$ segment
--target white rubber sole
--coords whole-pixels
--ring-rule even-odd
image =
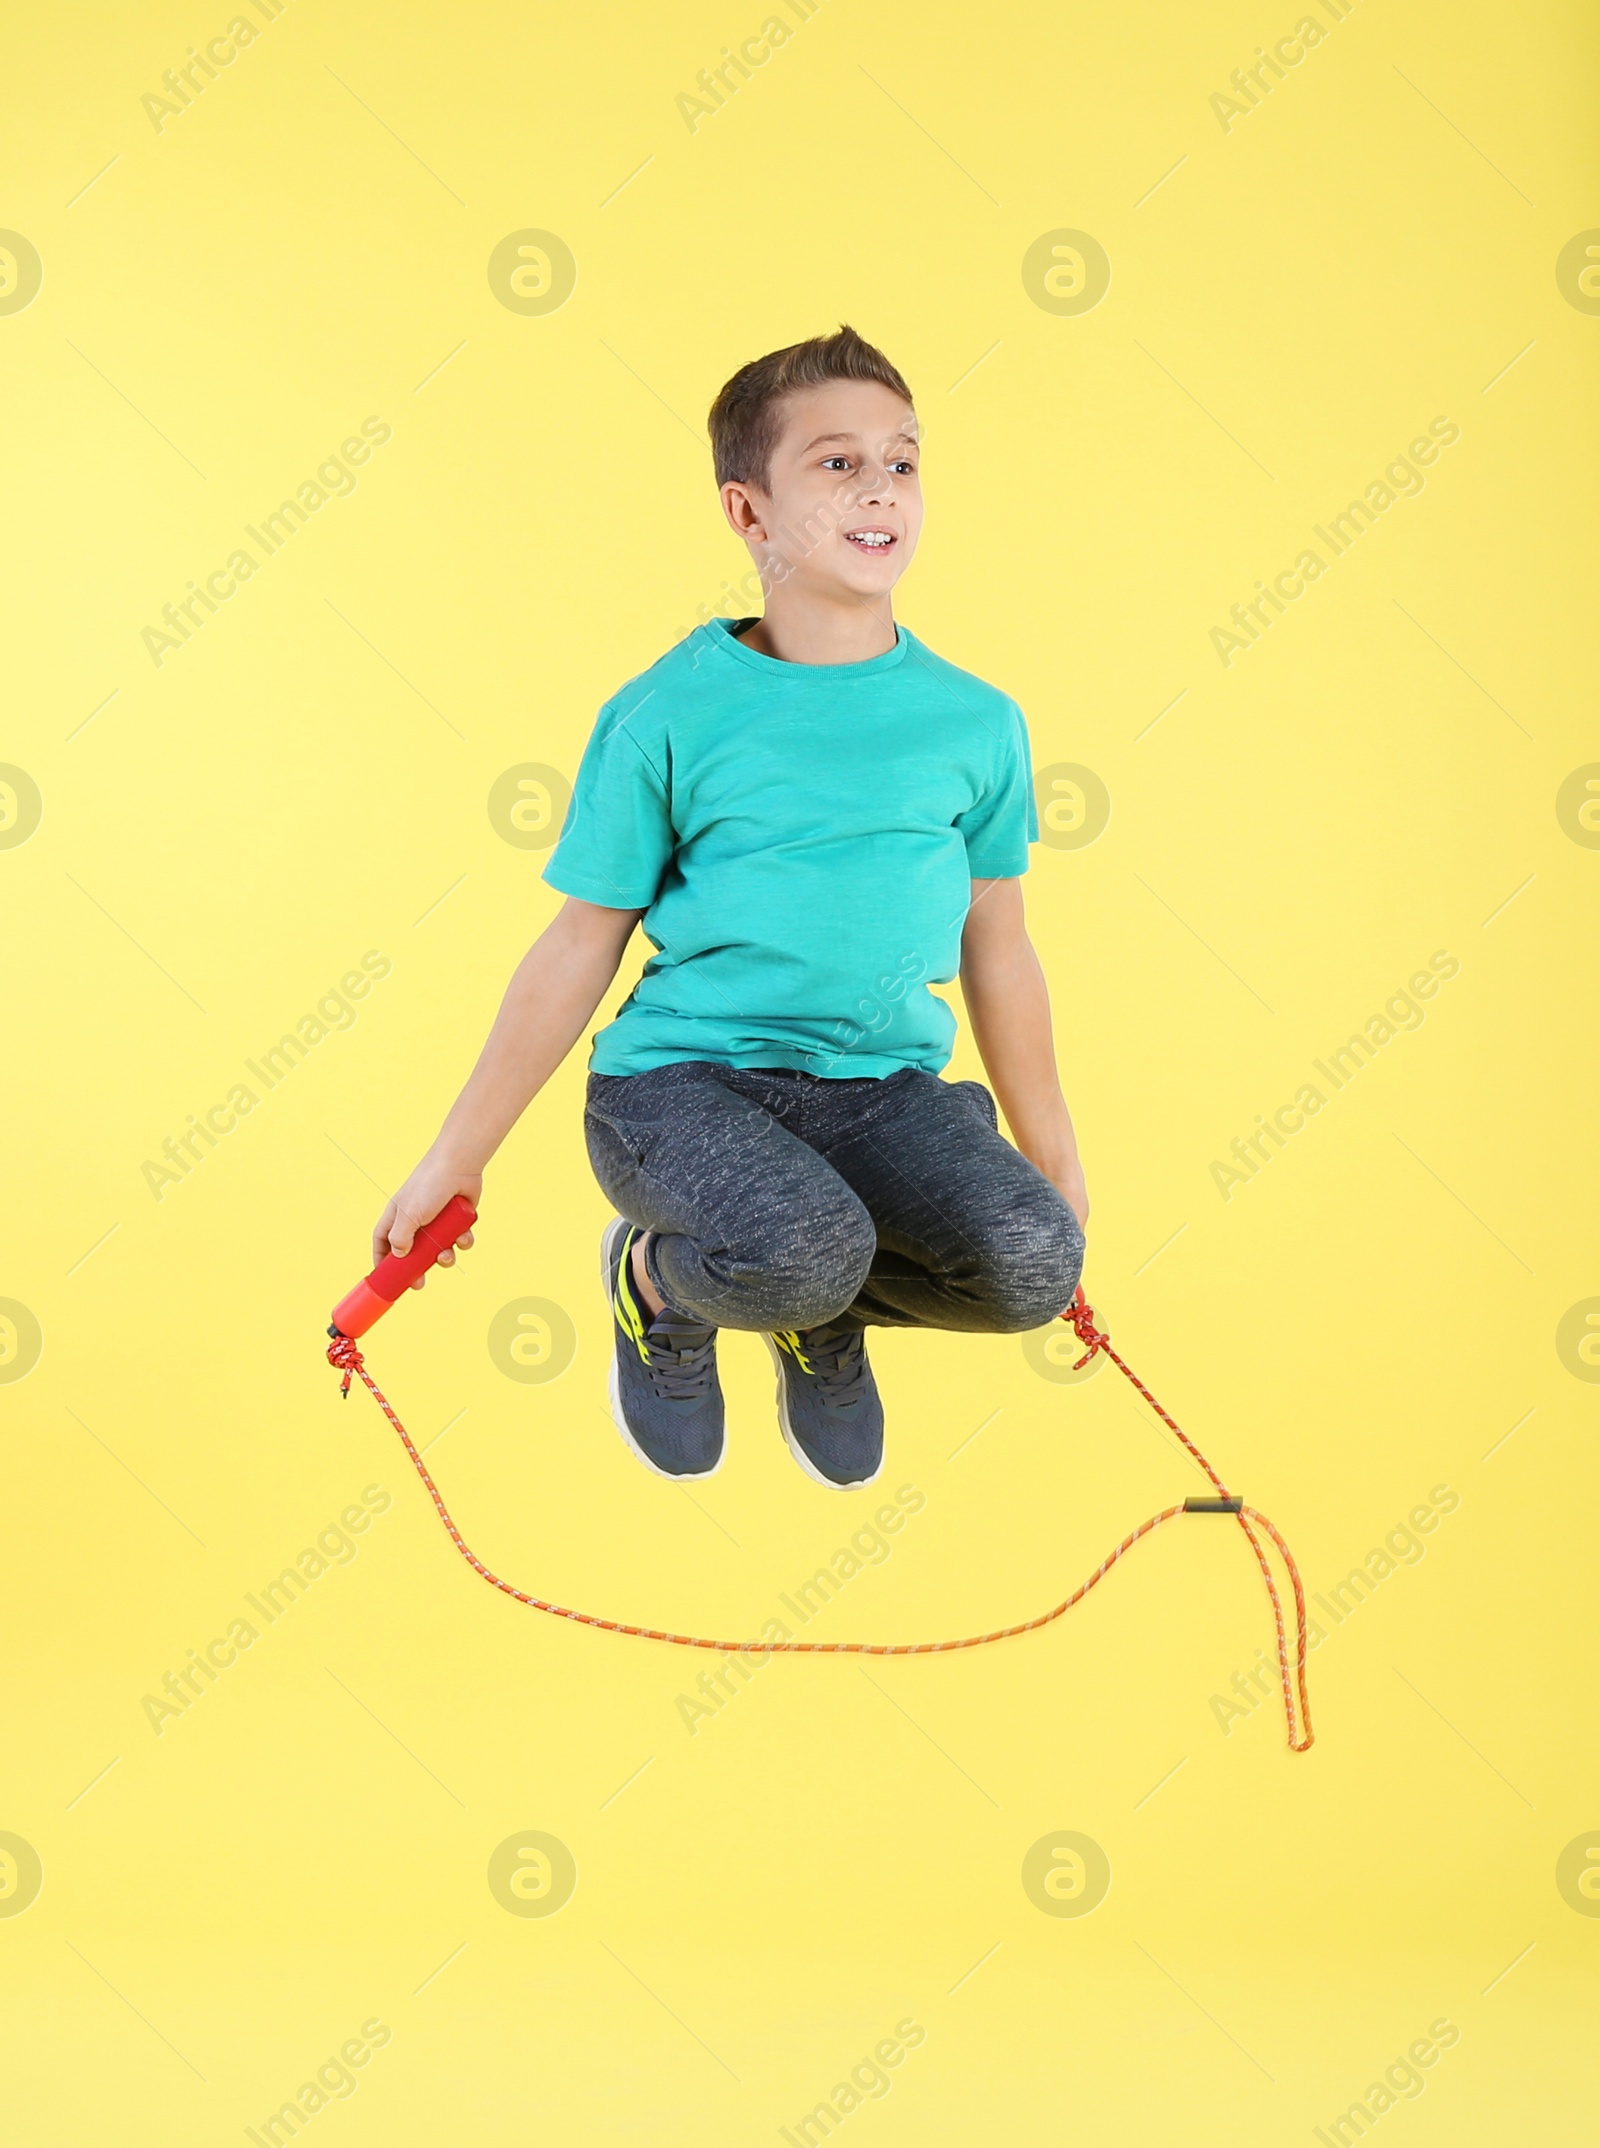
[[[821,1473],[811,1460],[794,1434],[787,1403],[787,1387],[783,1367],[781,1351],[770,1333],[764,1333],[763,1338],[773,1359],[777,1385],[776,1396],[779,1423],[788,1449],[805,1474],[829,1490],[844,1491],[862,1488],[876,1481],[881,1476],[886,1455],[881,1455],[877,1469],[867,1478],[841,1483]]]
[[[716,1463],[709,1469],[697,1472],[673,1472],[662,1469],[637,1442],[627,1424],[621,1401],[617,1367],[617,1352],[621,1340],[612,1299],[611,1271],[618,1234],[626,1234],[632,1227],[624,1218],[616,1217],[603,1233],[601,1251],[601,1275],[602,1291],[611,1325],[613,1345],[608,1374],[608,1393],[610,1414],[625,1444],[647,1470],[668,1482],[681,1483],[701,1481],[718,1474],[726,1458],[726,1440]]]

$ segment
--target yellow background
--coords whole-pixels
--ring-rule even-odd
[[[692,134],[673,100],[761,22],[764,5],[436,10],[295,1],[159,134],[139,103],[230,8],[165,4],[38,12],[12,29],[2,223],[39,249],[43,289],[0,323],[6,413],[7,760],[40,786],[42,824],[4,852],[11,1159],[1,1291],[40,1322],[43,1357],[2,1394],[8,1637],[1,1826],[39,1851],[44,1890],[0,1931],[9,2137],[36,2143],[237,2141],[374,2016],[394,2030],[315,2141],[772,2141],[909,2016],[928,2034],[845,2130],[851,2143],[1308,2140],[1443,2016],[1461,2037],[1377,2130],[1415,2143],[1577,2138],[1592,2103],[1594,1921],[1557,1892],[1558,1853],[1599,1821],[1590,1672],[1594,1391],[1556,1353],[1558,1321],[1595,1292],[1592,979],[1596,854],[1563,830],[1557,788],[1592,759],[1596,340],[1554,274],[1561,247],[1598,223],[1594,22],[1578,6],[1360,5],[1227,133],[1208,102],[1297,7],[967,8],[830,0]],[[704,1659],[552,1623],[486,1590],[457,1558],[383,1418],[322,1363],[326,1310],[363,1272],[373,1217],[430,1139],[553,896],[485,811],[494,780],[528,760],[572,772],[599,702],[683,634],[747,564],[717,516],[702,417],[736,364],[845,319],[886,348],[913,383],[927,435],[928,528],[899,609],[933,647],[1017,695],[1041,766],[1087,765],[1113,799],[1096,843],[1037,850],[1027,889],[1094,1202],[1086,1285],[1119,1347],[1328,1589],[1441,1483],[1460,1505],[1314,1658],[1315,1751],[1291,1758],[1273,1704],[1221,1731],[1211,1701],[1271,1638],[1261,1584],[1231,1524],[1175,1524],[1046,1634],[946,1661],[778,1660],[691,1737],[675,1703]],[[611,1428],[577,1053],[491,1166],[479,1248],[371,1335],[372,1369],[421,1441],[476,1549],[517,1583],[619,1618],[750,1631],[881,1503],[819,1489],[784,1454],[756,1339],[726,1343],[731,1457],[692,1497],[644,1473]],[[1016,1338],[875,1337],[892,1430],[886,1477],[927,1504],[814,1631],[933,1638],[1042,1610],[1195,1474],[1112,1367],[1073,1387],[1041,1379]],[[1210,1165],[1439,949],[1461,972],[1256,1179],[1223,1201]],[[1224,668],[1209,633],[1439,416],[1461,439],[1260,642]],[[158,1202],[141,1169],[370,948],[394,964],[359,1012]],[[153,665],[140,635],[371,415],[394,437],[188,645]],[[371,1482],[393,1501],[339,1565],[158,1736],[141,1704]],[[1102,1844],[1114,1879],[1091,1916],[1042,1916],[1019,1880],[1029,1845],[1060,1829]],[[495,1845],[533,1829],[570,1846],[579,1884],[556,1916],[508,1916],[484,1876]],[[485,1346],[493,1315],[526,1295],[569,1311],[577,1361],[547,1385],[507,1379]],[[489,253],[522,227],[559,233],[579,264],[571,299],[533,318],[496,301]],[[1052,229],[1093,233],[1113,262],[1107,297],[1076,318],[1032,302],[1022,256]]]

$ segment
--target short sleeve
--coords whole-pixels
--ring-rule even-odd
[[[979,879],[1014,877],[1027,871],[1029,846],[1040,838],[1033,784],[1029,740],[1025,719],[1015,703],[1006,704],[1012,721],[997,743],[989,782],[982,795],[955,822],[966,843],[970,878]]]
[[[604,907],[644,910],[653,905],[674,846],[666,782],[651,760],[647,742],[630,723],[631,712],[602,708],[581,761],[574,790],[559,839],[541,878],[561,892]]]

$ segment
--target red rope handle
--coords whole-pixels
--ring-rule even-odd
[[[860,1653],[884,1656],[930,1654],[973,1648],[1035,1631],[1057,1620],[1083,1600],[1137,1542],[1187,1510],[1182,1504],[1164,1508],[1128,1534],[1076,1589],[1053,1608],[1029,1620],[954,1640],[908,1643],[791,1640],[768,1643],[712,1639],[622,1623],[537,1598],[499,1577],[478,1558],[460,1533],[422,1457],[399,1418],[367,1370],[357,1342],[338,1335],[327,1345],[328,1362],[345,1373],[340,1393],[347,1394],[353,1374],[364,1383],[397,1433],[458,1552],[487,1583],[529,1608],[609,1632],[677,1645],[764,1658],[771,1653]],[[1313,1743],[1307,1688],[1307,1620],[1303,1589],[1296,1564],[1284,1538],[1265,1514],[1241,1504],[1236,1515],[1263,1574],[1274,1616],[1281,1683],[1290,1750],[1303,1754]],[[1204,1455],[1110,1345],[1110,1336],[1095,1327],[1093,1314],[1080,1285],[1073,1304],[1060,1317],[1070,1323],[1087,1348],[1073,1369],[1080,1369],[1101,1352],[1117,1365],[1198,1463],[1222,1499],[1233,1497]],[[1296,1677],[1292,1677],[1284,1610],[1270,1563],[1253,1524],[1263,1529],[1281,1555],[1292,1584],[1297,1626]]]

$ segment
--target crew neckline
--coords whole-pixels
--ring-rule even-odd
[[[705,630],[719,648],[732,657],[757,670],[790,679],[807,678],[835,681],[871,677],[900,663],[909,651],[910,635],[905,627],[897,623],[894,647],[871,658],[840,664],[803,664],[775,658],[745,646],[735,629],[756,624],[756,615],[737,620],[719,616],[707,622]]]

